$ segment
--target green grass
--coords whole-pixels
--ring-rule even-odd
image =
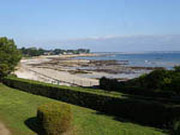
[[[34,95],[20,91],[10,88],[2,84],[0,84],[0,121],[4,122],[6,126],[10,129],[13,134],[14,135],[35,135],[36,133],[31,130],[25,123],[28,119],[36,117],[36,113],[38,106],[53,101],[60,102],[55,100],[40,96]],[[100,114],[97,114],[97,112],[93,110],[72,105],[72,112],[73,110],[74,119],[73,124],[76,131],[76,135],[164,135],[165,133],[158,129],[139,125],[128,122],[124,122],[116,120],[115,119],[114,117]]]

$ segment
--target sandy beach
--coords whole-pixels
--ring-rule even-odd
[[[30,58],[23,58],[17,68],[18,70],[14,73],[20,78],[35,80],[50,83],[61,85],[76,86],[90,87],[99,85],[99,78],[103,77],[104,76],[110,78],[115,78],[122,81],[130,79],[138,76],[144,73],[150,72],[152,69],[145,68],[141,67],[129,67],[125,66],[125,61],[118,62],[114,60],[92,60],[78,59],[74,59],[75,57],[92,56],[97,56],[97,54],[79,54],[75,55],[60,55],[46,56],[42,56]]]
[[[93,79],[84,77],[78,76],[71,71],[67,69],[69,63],[69,65],[72,65],[73,64],[71,60],[69,58],[80,56],[96,56],[93,54],[82,54],[78,55],[63,55],[57,56],[59,55],[49,56],[42,56],[31,58],[26,59],[22,59],[20,63],[17,68],[17,72],[16,70],[15,73],[17,76],[17,77],[22,78],[40,81],[50,83],[62,85],[75,86],[82,86],[86,87],[99,85],[99,81],[97,79]],[[58,64],[57,59],[66,63],[67,67],[58,66]],[[74,63],[79,63],[87,62],[86,60],[73,60]]]

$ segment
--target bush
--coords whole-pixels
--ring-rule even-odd
[[[171,134],[174,135],[180,135],[180,120],[174,120],[174,121],[172,125]]]
[[[45,135],[60,135],[65,132],[69,129],[70,129],[72,120],[72,114],[70,105],[58,103],[54,102],[55,103],[51,103],[43,105],[38,108],[37,114],[37,118],[42,130],[42,134]]]
[[[103,89],[107,90],[108,91],[116,91],[114,90],[118,89],[118,85],[119,87],[118,82],[116,79],[109,79],[105,77],[102,77],[100,80],[100,88]]]
[[[180,95],[180,72],[179,67],[175,67],[175,69],[173,70],[158,69],[151,72],[151,73],[143,75],[137,78],[129,80],[125,82],[118,82],[117,80],[113,79],[109,79],[104,77],[100,79],[100,87],[105,90],[110,91],[117,91],[132,94],[147,96],[166,97],[171,97],[175,96]]]
[[[180,72],[180,66],[175,66],[174,68],[176,72]]]
[[[151,89],[147,87],[148,84],[145,79],[147,75],[144,75],[134,79],[124,82],[125,81],[121,82],[115,81],[115,79],[111,79],[105,78],[106,77],[100,79],[100,88],[106,91],[116,91],[128,94],[139,95],[144,96],[142,97],[147,97],[160,98],[158,97],[170,98],[176,95],[174,91],[166,90],[167,91],[162,91],[162,90],[158,88],[154,89]],[[179,85],[175,83],[174,85]]]

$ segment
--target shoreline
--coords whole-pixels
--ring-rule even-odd
[[[99,79],[104,76],[108,78],[116,78],[122,81],[123,81],[137,77],[141,75],[141,74],[148,73],[154,69],[155,68],[139,67],[129,67],[122,63],[119,63],[115,60],[88,60],[81,58],[83,59],[74,59],[72,58],[79,57],[85,57],[102,56],[98,54],[94,54],[90,53],[92,54],[87,54],[65,55],[42,56],[27,58],[29,59],[23,58],[21,61],[15,74],[20,78],[30,79],[50,83],[61,85],[76,86],[91,87],[100,85],[99,84]]]

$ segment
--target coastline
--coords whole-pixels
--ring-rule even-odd
[[[97,79],[86,78],[80,77],[73,73],[68,72],[64,69],[66,68],[65,66],[63,70],[59,69],[55,68],[57,67],[51,66],[55,64],[57,63],[53,61],[59,61],[59,60],[67,63],[71,63],[71,60],[69,59],[76,57],[83,57],[98,56],[98,54],[89,53],[91,54],[86,54],[60,55],[45,56],[41,56],[29,58],[23,58],[17,68],[17,71],[13,72],[18,76],[16,77],[27,79],[35,80],[44,82],[49,83],[64,85],[71,86],[82,86],[86,87],[99,85],[99,83]],[[76,62],[88,62],[85,60],[73,60]],[[43,67],[43,64],[47,65],[47,62],[51,62],[49,63],[53,64],[49,66]],[[37,67],[38,64],[42,66],[41,67]]]
[[[115,78],[121,81],[123,81],[137,77],[142,74],[147,73],[153,70],[155,68],[141,67],[127,67],[123,60],[122,63],[119,62],[115,60],[91,60],[83,59],[83,56],[84,57],[104,56],[104,54],[99,54],[91,53],[89,54],[61,55],[45,56],[41,56],[29,58],[23,58],[17,68],[18,70],[14,73],[20,78],[22,78],[35,80],[50,83],[62,85],[75,86],[91,87],[100,85],[99,84],[99,78],[103,77],[104,76],[110,78]],[[81,57],[81,59],[73,59],[77,57]]]

